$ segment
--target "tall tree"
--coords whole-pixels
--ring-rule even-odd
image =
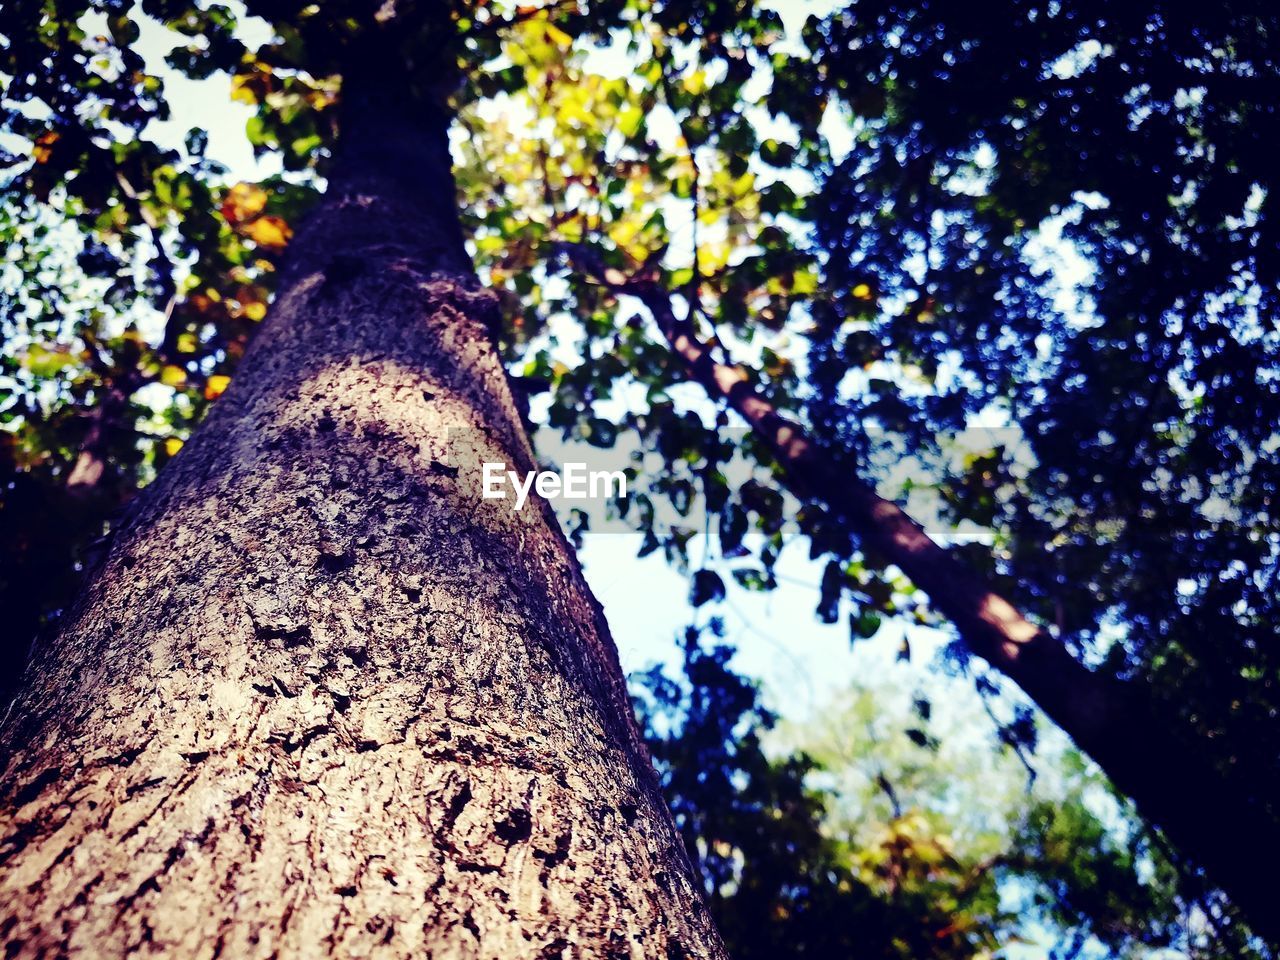
[[[1061,722],[1153,820],[1275,939],[1276,924],[1256,881],[1258,863],[1280,853],[1274,597],[1273,448],[1280,428],[1274,312],[1279,285],[1272,149],[1276,134],[1275,10],[1249,1],[1213,11],[1155,2],[1116,9],[1102,3],[1003,5],[981,19],[948,2],[896,5],[859,0],[809,33],[816,71],[863,117],[853,148],[829,178],[817,222],[830,257],[828,279],[849,293],[872,291],[871,301],[846,300],[853,340],[834,336],[819,352],[817,381],[833,382],[861,338],[934,379],[934,390],[839,398],[828,386],[814,413],[824,435],[860,448],[869,420],[893,424],[921,450],[979,410],[1008,422],[1022,438],[971,460],[957,484],[959,514],[1004,531],[996,558],[969,551],[992,587],[1021,606],[1037,638],[1067,653],[1049,679],[1068,703],[1033,692],[1049,714],[1093,701],[1085,716]],[[1076,290],[1044,284],[1042,263],[1065,247],[1034,250],[1051,229],[1087,259]]]
[[[344,64],[341,153],[322,203],[293,240],[275,308],[241,364],[236,382],[178,457],[129,509],[87,594],[56,639],[40,650],[5,733],[2,932],[8,956],[529,956],[722,956],[638,735],[608,631],[548,510],[479,501],[475,461],[459,462],[459,449],[531,470],[533,459],[491,339],[498,303],[475,282],[458,227],[443,113],[416,100],[395,39],[411,28],[429,36],[453,29],[444,11],[425,9],[419,18],[370,18]]]

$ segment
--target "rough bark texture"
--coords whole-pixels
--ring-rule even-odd
[[[563,251],[580,270],[620,292],[637,296],[651,312],[672,350],[711,397],[731,405],[770,449],[796,495],[824,502],[855,534],[874,546],[930,596],[931,603],[953,623],[968,648],[1011,679],[1104,770],[1116,786],[1244,911],[1254,931],[1280,944],[1280,922],[1269,887],[1257,882],[1258,864],[1280,860],[1280,827],[1245,781],[1247,772],[1228,777],[1193,743],[1186,743],[1170,723],[1162,719],[1141,688],[1092,671],[1075,659],[1060,641],[1035,625],[961,560],[950,554],[895,504],[879,496],[849,465],[833,461],[796,423],[780,415],[735,365],[718,362],[688,321],[676,317],[668,293],[647,280],[634,280],[604,266],[588,249],[566,244]]]
[[[6,757],[0,789],[0,939],[7,957],[410,957],[421,958],[718,957],[723,955],[635,730],[612,642],[568,548],[545,507],[479,499],[477,458],[532,468],[530,452],[487,330],[497,302],[475,284],[461,244],[442,121],[409,129],[398,112],[369,101],[346,132],[348,152],[321,208],[298,233],[278,301],[224,398],[127,519],[86,599],[59,638],[37,654],[22,698],[2,731]]]

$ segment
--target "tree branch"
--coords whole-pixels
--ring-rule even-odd
[[[808,436],[803,427],[779,413],[736,364],[717,361],[690,321],[676,316],[669,293],[650,277],[632,277],[605,264],[599,253],[581,244],[560,243],[555,248],[580,273],[622,295],[635,296],[646,306],[669,346],[713,400],[726,402],[744,419],[777,460],[788,488],[802,498],[819,500],[867,544],[876,548],[929,596],[933,606],[953,622],[967,648],[1009,677],[1105,771],[1119,789],[1135,801],[1140,811],[1208,872],[1249,914],[1257,932],[1280,940],[1280,918],[1250,878],[1257,863],[1280,859],[1280,827],[1242,776],[1227,777],[1196,744],[1177,734],[1171,719],[1159,716],[1144,689],[1086,669],[1052,634],[1029,621],[1011,602],[991,588],[982,576],[928,536],[921,526],[859,476],[854,465],[835,459]]]

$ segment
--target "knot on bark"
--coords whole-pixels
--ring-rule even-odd
[[[530,811],[522,808],[513,808],[507,818],[495,823],[494,832],[497,837],[508,846],[523,842],[529,839],[532,833],[532,817]]]

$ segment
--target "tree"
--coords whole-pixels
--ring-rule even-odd
[[[710,272],[696,258],[692,279],[571,242],[554,246],[598,289],[575,287],[576,307],[589,328],[599,315],[599,289],[643,303],[679,372],[752,427],[757,447],[806,506],[796,517],[815,554],[832,556],[820,611],[836,611],[846,591],[858,599],[852,623],[870,623],[896,607],[880,570],[893,563],[954,626],[966,648],[1015,680],[1157,823],[1267,930],[1272,920],[1252,877],[1280,841],[1269,782],[1275,768],[1270,634],[1258,585],[1272,578],[1264,492],[1274,486],[1261,451],[1276,435],[1271,341],[1253,334],[1275,282],[1268,269],[1276,243],[1265,208],[1267,121],[1237,126],[1270,96],[1269,13],[1249,7],[1209,24],[1157,5],[1117,20],[1087,2],[1038,14],[1017,9],[980,26],[960,7],[855,5],[807,28],[812,60],[776,61],[768,107],[799,127],[799,152],[830,168],[825,192],[806,207],[778,181],[758,193],[777,213],[814,219],[816,249],[790,247],[766,231],[740,241],[747,253]],[[1016,426],[1045,470],[996,499],[1016,450],[996,448],[941,484],[958,518],[999,525],[1017,560],[1000,564],[973,550],[943,552],[904,511],[875,492],[870,424],[886,432],[889,458],[936,453],[935,436],[994,410]],[[1071,235],[1098,258],[1091,324],[1060,316],[1028,255],[1029,226],[1049,222],[1090,190],[1103,196]],[[687,97],[688,83],[670,102],[688,144],[715,144],[730,169],[742,132],[712,98]],[[731,551],[740,540],[737,520],[760,505],[717,488],[715,440],[668,439],[672,428],[651,414],[637,428],[658,436],[656,447],[703,454],[707,504],[722,505]],[[837,167],[824,154],[797,91],[816,88],[849,105],[857,133],[849,156]],[[734,364],[732,341],[784,323],[798,298],[807,306],[798,353],[811,374],[765,347],[760,367]],[[1154,378],[1160,412],[1135,436],[1126,397],[1147,392],[1134,378]],[[772,536],[760,558],[766,573],[782,542],[777,505],[758,510],[759,527]],[[1186,652],[1227,628],[1237,637],[1228,659]],[[1215,349],[1225,356],[1208,371],[1170,358]],[[1190,468],[1197,478],[1184,499],[1169,494],[1169,475]],[[816,296],[786,297],[805,288],[812,257],[824,267]],[[1107,400],[1100,430],[1080,383]],[[1179,663],[1178,682],[1167,687],[1145,671]],[[1213,583],[1189,623],[1177,624],[1202,583]],[[1110,643],[1100,625],[1119,620],[1126,642]],[[1197,391],[1228,398],[1200,413]],[[610,376],[602,363],[582,366],[593,382]],[[764,142],[759,157],[786,155],[776,142]],[[1089,669],[1096,646],[1115,660]],[[1168,513],[1158,530],[1132,521]],[[1227,465],[1243,442],[1245,472]],[[1188,677],[1205,699],[1185,703]],[[960,104],[964,90],[993,91]],[[692,188],[692,205],[715,203]],[[1122,455],[1140,450],[1138,469]]]
[[[1273,642],[1264,587],[1274,579],[1267,492],[1275,487],[1263,449],[1274,443],[1280,418],[1274,396],[1274,340],[1258,330],[1274,297],[1276,236],[1268,215],[1270,115],[1254,116],[1276,85],[1268,52],[1275,17],[1252,4],[1210,21],[1157,3],[1116,19],[1102,4],[1022,10],[979,23],[961,6],[854,4],[806,30],[813,57],[775,72],[771,107],[800,89],[817,88],[848,104],[855,119],[854,145],[807,212],[815,224],[827,293],[810,304],[805,384],[767,352],[764,372],[735,365],[716,324],[742,332],[744,307],[737,280],[760,266],[749,256],[704,290],[565,247],[577,268],[612,292],[641,300],[687,376],[746,421],[799,498],[822,505],[800,519],[816,553],[833,556],[821,610],[836,610],[846,589],[872,608],[887,594],[873,569],[892,563],[953,623],[966,648],[1015,680],[1270,936],[1276,932],[1255,871],[1280,851],[1280,830],[1268,787],[1276,769]],[[932,436],[995,410],[1022,432],[1041,470],[1009,493],[1011,449],[976,458],[950,491],[959,518],[1001,524],[1015,562],[944,551],[868,481],[874,452],[867,425],[887,430],[891,457],[937,450]],[[1097,258],[1090,323],[1062,317],[1036,276],[1027,230],[1071,208],[1081,220],[1071,236]],[[702,115],[722,146],[738,134],[712,107]],[[779,105],[800,128],[800,146],[820,156],[801,112]],[[1201,644],[1227,630],[1233,655],[1220,659]],[[692,143],[708,136],[695,105],[682,131]],[[844,565],[851,532],[872,563]],[[1183,496],[1170,493],[1170,478],[1183,470],[1194,476]],[[1124,624],[1125,642],[1111,643],[1101,626],[1111,620]],[[1128,397],[1154,413],[1135,429]],[[1187,706],[1187,682],[1206,696]],[[1112,661],[1088,669],[1104,648]]]
[[[387,65],[399,17],[384,26],[370,24],[344,66],[343,146],[323,201],[294,238],[274,311],[239,366],[235,384],[161,476],[130,508],[87,595],[53,642],[40,650],[6,733],[3,935],[9,956],[187,955],[561,956],[571,949],[603,956],[722,956],[638,737],[608,632],[548,511],[482,503],[447,438],[465,436],[483,458],[532,467],[531,454],[490,338],[497,305],[472,276],[454,206],[444,112],[412,110],[408,77]],[[417,22],[425,31],[449,28],[438,11]]]
[[[822,803],[805,785],[813,765],[803,756],[772,762],[762,750],[761,739],[775,720],[760,704],[757,688],[727,667],[733,650],[721,643],[704,650],[698,629],[690,627],[683,638],[683,675],[675,680],[656,667],[639,678],[637,701],[663,787],[689,856],[695,864],[710,909],[734,958],[794,956],[894,956],[893,935],[908,926],[920,932],[918,918],[878,900],[853,874],[821,831]]]
[[[824,831],[838,840],[863,880],[892,903],[949,907],[954,912],[939,929],[996,952],[1020,941],[1045,944],[1054,958],[1101,955],[1136,959],[1166,949],[1203,957],[1263,956],[1250,948],[1248,932],[1218,918],[1219,905],[1186,882],[1158,836],[1117,802],[1104,778],[1054,731],[1038,723],[1035,754],[1013,741],[994,751],[977,732],[991,728],[989,713],[1003,705],[974,690],[961,697],[963,678],[931,676],[900,662],[887,682],[855,681],[851,689],[818,709],[812,722],[787,724],[788,747],[802,750],[824,771],[821,780],[830,797]]]
[[[1046,176],[1034,97],[978,98],[965,116],[949,100],[952,61],[1016,79],[1066,108],[1046,115],[1070,131],[1088,82],[1053,90],[1057,62],[1108,26],[1088,3],[1007,16],[1015,43],[967,38],[942,6],[834,16],[809,31],[807,55],[779,53],[779,18],[745,4],[602,5],[501,10],[483,4],[436,16],[395,13],[398,47],[370,52],[370,8],[251,3],[275,33],[255,52],[238,39],[230,10],[156,1],[145,8],[194,40],[169,58],[193,76],[229,70],[234,95],[257,106],[248,133],[257,148],[278,151],[289,174],[260,184],[219,185],[196,130],[181,151],[159,149],[144,132],[167,108],[133,46],[138,27],[118,3],[102,3],[103,36],[87,35],[80,4],[53,5],[35,24],[6,12],[6,58],[16,97],[42,101],[46,115],[6,109],[6,128],[31,143],[18,180],[55,213],[19,205],[23,247],[53,220],[81,232],[77,269],[109,283],[102,299],[124,313],[143,275],[149,296],[166,305],[162,336],[112,328],[91,310],[70,338],[38,328],[58,308],[33,283],[18,295],[31,341],[20,362],[26,408],[16,415],[14,467],[58,504],[91,491],[98,503],[65,539],[82,543],[112,502],[168,457],[170,440],[137,439],[146,416],[135,397],[156,384],[173,389],[169,426],[190,423],[222,390],[258,320],[306,187],[296,174],[328,173],[334,128],[352,151],[352,98],[363,83],[407,93],[401,105],[470,105],[483,96],[526,97],[550,123],[556,145],[509,143],[500,128],[462,147],[466,225],[487,280],[508,305],[502,358],[525,367],[522,389],[550,385],[549,424],[603,442],[625,427],[656,447],[668,467],[652,488],[685,512],[695,489],[719,520],[722,549],[737,554],[749,524],[766,533],[758,568],[739,570],[744,587],[767,589],[790,509],[771,475],[731,490],[722,468],[735,451],[719,429],[734,409],[758,432],[737,449],[788,474],[805,503],[791,517],[826,565],[819,616],[835,619],[850,600],[853,636],[874,634],[884,615],[935,617],[891,563],[922,587],[970,645],[1025,686],[1177,840],[1266,925],[1271,912],[1248,881],[1256,850],[1269,850],[1277,835],[1266,793],[1227,773],[1236,759],[1203,748],[1213,738],[1238,748],[1269,721],[1267,710],[1196,712],[1223,693],[1263,694],[1270,680],[1260,588],[1269,567],[1255,530],[1226,552],[1196,550],[1205,518],[1178,506],[1193,532],[1163,554],[1125,536],[1104,564],[1093,549],[1072,550],[1069,569],[1036,570],[1036,551],[1075,531],[1052,517],[1064,499],[1058,481],[1023,483],[1012,504],[993,495],[999,452],[940,482],[958,517],[994,523],[1019,552],[1014,570],[979,555],[968,573],[873,489],[864,423],[877,422],[928,454],[928,435],[1014,398],[1020,425],[1071,423],[1039,403],[1056,372],[1023,361],[1044,322],[1067,348],[1062,384],[1071,386],[1091,345],[1056,323],[1032,277],[1021,238],[1075,186]],[[1192,79],[1217,72],[1196,61],[1194,45],[1215,29],[1230,65],[1265,47],[1265,20],[1234,17],[1171,35],[1164,7],[1121,21],[1122,68],[1134,43],[1148,72],[1172,61]],[[1156,86],[1158,113],[1191,138],[1253,158],[1234,81],[1224,81],[1224,106],[1204,129],[1178,112],[1188,85]],[[1175,246],[1193,224],[1163,190],[1130,207],[1100,259],[1110,278],[1131,279],[1126,250],[1168,248],[1138,227],[1164,204],[1180,215],[1158,221]],[[1152,679],[1171,661],[1206,682],[1188,729],[1169,736]],[[614,29],[636,50],[638,85],[585,71],[575,41]],[[1172,643],[1143,638],[1176,573],[1211,597]],[[1181,442],[1189,417],[1154,420],[1162,470],[1191,461],[1211,481],[1223,446]],[[1198,672],[1181,652],[1202,624],[1247,626],[1226,670]],[[1089,540],[1164,501],[1134,496],[1131,464],[1107,463],[1115,503],[1077,540]],[[1054,442],[1036,452],[1080,481],[1097,476],[1098,449],[1116,444],[1118,421],[1085,448]],[[962,128],[1015,131],[993,188],[969,190],[981,165]],[[818,129],[825,103],[852,108],[863,133],[840,170]],[[538,341],[556,310],[581,324],[583,362],[568,368]],[[586,241],[592,282],[572,281],[565,296],[542,295],[549,262]],[[1098,625],[1113,616],[1125,626],[1131,662],[1086,671]],[[1112,283],[1100,315],[1129,343],[1127,303],[1152,321],[1137,284]],[[795,126],[789,143],[760,136],[742,108],[754,77],[771,80],[753,106]],[[720,414],[713,426],[671,399],[676,385],[693,377],[709,387]],[[692,532],[678,523],[663,531],[640,501],[647,545],[681,560]],[[644,412],[605,418],[597,405],[624,379],[645,388]],[[680,202],[692,212],[692,262],[674,263],[667,217]],[[421,243],[401,217],[360,228],[384,247]],[[398,155],[407,145],[385,124],[360,140],[361,155]],[[802,197],[790,172],[831,167],[821,204]],[[1122,355],[1099,374],[1100,395],[1123,396],[1131,384]],[[1138,169],[1171,143],[1138,126]],[[652,318],[617,322],[617,295],[637,295]],[[1259,561],[1249,577],[1219,577],[1211,567],[1225,558]],[[1143,570],[1082,598],[1096,571]],[[1230,383],[1261,367],[1247,351],[1225,365]],[[661,107],[681,134],[663,145],[650,130]],[[715,573],[697,571],[695,598],[724,595]],[[423,66],[426,56],[467,65],[463,81]],[[968,391],[947,388],[938,372],[958,358]],[[1132,113],[1128,87],[1116,80],[1101,99]],[[1223,201],[1206,221],[1232,233],[1237,211]],[[727,356],[737,344],[760,357],[756,367],[736,369]],[[1223,183],[1216,166],[1195,161],[1197,186]],[[46,415],[49,384],[65,390],[59,416]],[[1261,415],[1250,450],[1265,450],[1269,417]],[[352,556],[340,543],[324,564],[347,569]],[[1265,525],[1265,499],[1235,501]],[[994,322],[971,322],[976,308],[1000,303]],[[1217,842],[1243,828],[1253,846]],[[1268,223],[1251,200],[1243,224]],[[280,288],[280,311],[288,309],[294,275]],[[1222,371],[1190,369],[1210,388]],[[1257,771],[1267,764],[1267,747],[1250,752]],[[141,512],[121,522],[117,546]],[[862,378],[855,403],[842,388]],[[1075,481],[1065,491],[1090,505]]]
[[[1269,194],[1270,117],[1237,127],[1270,95],[1276,78],[1265,58],[1274,24],[1269,13],[1249,5],[1212,24],[1156,4],[1118,19],[1088,2],[1042,13],[1012,8],[988,24],[946,4],[904,8],[859,3],[808,29],[813,60],[795,68],[800,79],[849,102],[860,130],[849,156],[831,169],[814,217],[831,300],[813,305],[808,394],[738,366],[717,336],[698,335],[699,299],[686,295],[684,316],[670,287],[647,274],[621,271],[577,247],[565,248],[577,268],[610,290],[641,299],[688,376],[747,421],[798,497],[821,504],[813,551],[833,554],[829,610],[848,587],[876,599],[839,566],[853,551],[837,532],[854,533],[862,551],[901,570],[953,624],[965,648],[1013,679],[1271,936],[1273,921],[1255,880],[1258,864],[1280,853],[1280,826],[1270,800],[1276,757],[1270,628],[1261,587],[1275,576],[1266,505],[1274,480],[1260,451],[1274,443],[1280,415],[1273,392],[1274,341],[1257,330],[1274,296],[1274,231],[1263,201]],[[868,424],[888,431],[890,454],[936,452],[935,435],[994,411],[1015,425],[1040,467],[1029,483],[995,496],[1016,450],[996,448],[950,491],[959,518],[1002,523],[1016,562],[944,550],[870,482]],[[1035,277],[1026,229],[1073,209],[1081,224],[1070,232],[1099,262],[1091,323],[1063,318]],[[1228,629],[1234,653],[1220,662],[1200,644]],[[1112,644],[1100,628],[1109,618],[1125,624],[1125,642]],[[1129,397],[1158,412],[1135,429]],[[1113,661],[1095,670],[1084,665],[1100,641]],[[1182,497],[1169,492],[1173,470],[1194,476]],[[720,320],[734,322],[731,284],[719,300]],[[858,364],[874,372],[861,390],[849,371]],[[1187,682],[1207,696],[1186,707]],[[983,91],[963,104],[957,90]]]
[[[948,3],[904,7],[858,2],[809,34],[821,80],[860,107],[866,126],[830,180],[820,220],[833,284],[873,290],[882,308],[866,305],[858,333],[933,376],[947,363],[950,388],[846,404],[829,393],[819,404],[828,430],[859,446],[860,423],[884,417],[912,438],[944,430],[975,410],[999,411],[1024,439],[971,461],[959,513],[1005,530],[1000,559],[970,554],[996,588],[1022,606],[1043,636],[1096,668],[1072,699],[1097,699],[1091,722],[1060,721],[1144,812],[1275,938],[1265,905],[1255,900],[1257,866],[1280,849],[1275,807],[1274,619],[1269,613],[1275,564],[1266,506],[1276,485],[1269,458],[1257,454],[1274,443],[1280,414],[1274,391],[1275,341],[1267,329],[1277,289],[1275,221],[1265,199],[1272,195],[1273,99],[1275,12],[1256,3],[1232,6],[1227,16],[1155,2],[1117,11],[1088,2],[1040,10],[1007,5],[980,21]],[[1093,264],[1070,307],[1036,275],[1033,227],[1054,224]],[[1087,676],[1062,657],[1061,692]],[[831,343],[824,353],[831,374],[841,367]],[[1018,680],[1053,715],[1052,701]],[[1016,458],[1036,465],[1022,476]]]

